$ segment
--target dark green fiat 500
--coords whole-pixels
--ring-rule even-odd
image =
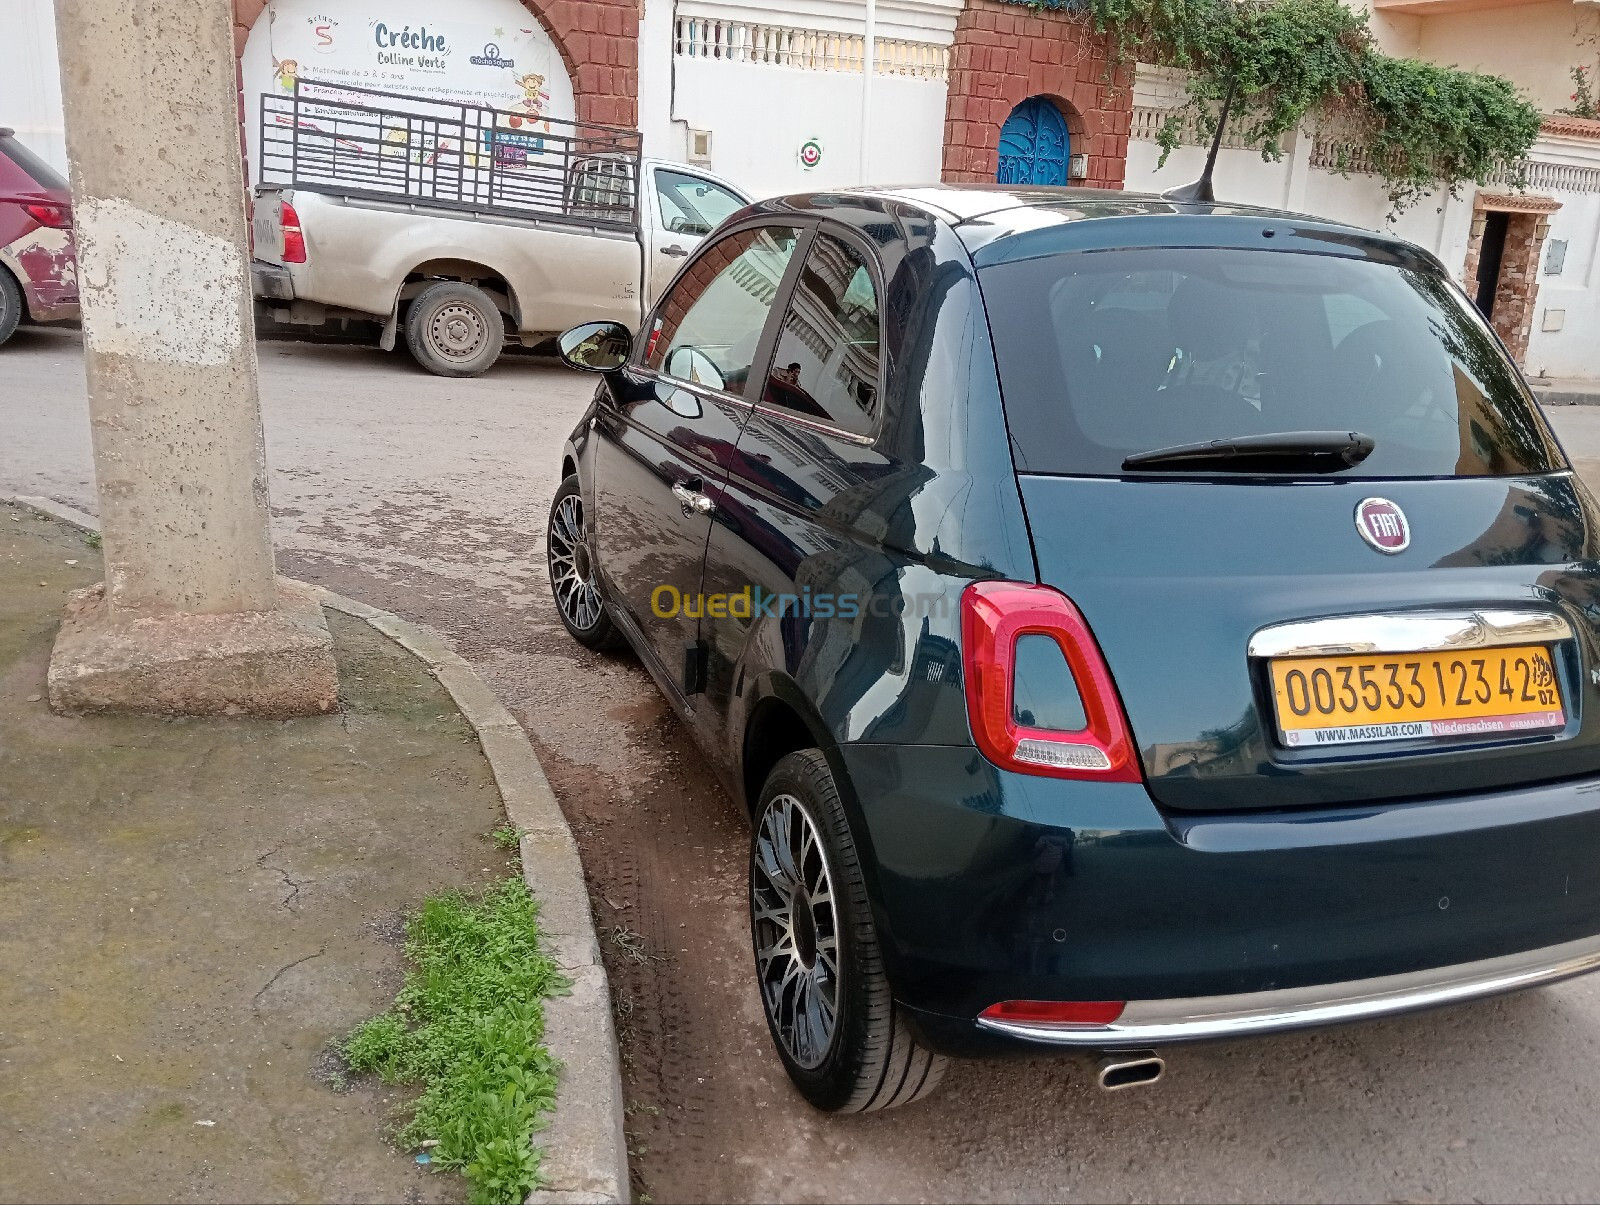
[[[548,531],[551,578],[564,624],[586,646],[631,645],[752,819],[749,896],[755,974],[779,1058],[818,1108],[860,1110],[908,1103],[934,1088],[948,1056],[1064,1047],[1108,1052],[1101,1082],[1125,1087],[1160,1075],[1162,1045],[1357,1020],[1545,983],[1600,966],[1600,509],[1572,471],[1502,346],[1430,254],[1396,239],[1299,215],[1085,190],[929,188],[793,196],[743,209],[706,240],[638,332],[592,323],[563,337],[567,362],[602,375],[594,403],[569,441]]]

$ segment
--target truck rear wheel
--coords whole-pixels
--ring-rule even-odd
[[[406,342],[416,361],[433,374],[450,377],[479,376],[497,361],[504,343],[504,326],[501,314],[487,294],[469,283],[442,281],[428,286],[411,302],[406,321]]]

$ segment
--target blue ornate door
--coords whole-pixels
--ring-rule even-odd
[[[1021,102],[1007,118],[1000,133],[997,181],[1003,184],[1065,185],[1068,181],[1069,134],[1064,117],[1055,104],[1045,97],[1032,97]]]

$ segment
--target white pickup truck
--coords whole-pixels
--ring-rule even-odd
[[[479,106],[438,104],[342,86],[316,85],[308,95],[263,98],[261,168],[254,206],[252,275],[255,291],[280,321],[315,325],[344,315],[376,318],[384,323],[380,346],[392,349],[401,330],[418,363],[441,376],[476,376],[494,364],[507,340],[531,347],[580,322],[613,319],[633,329],[700,239],[750,200],[732,185],[696,168],[641,158],[635,131],[525,117]]]

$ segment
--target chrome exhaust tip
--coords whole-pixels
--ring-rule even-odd
[[[1151,1050],[1109,1052],[1098,1062],[1096,1082],[1101,1089],[1107,1091],[1117,1091],[1154,1084],[1162,1078],[1165,1068],[1164,1059]]]

